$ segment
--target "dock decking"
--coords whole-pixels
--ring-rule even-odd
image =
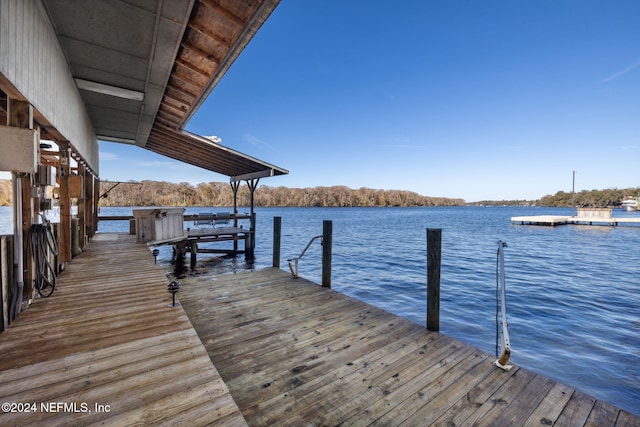
[[[565,426],[640,425],[640,418],[546,378],[516,366],[508,373],[492,365],[495,357],[439,333],[430,332],[421,326],[303,279],[295,279],[280,269],[269,269],[256,272],[244,272],[191,283],[183,286],[179,299],[248,423],[253,426],[343,425],[348,426],[381,425],[406,426],[501,425],[536,426],[553,424]]]
[[[135,243],[135,236],[98,234],[82,254],[77,257],[60,276],[56,289],[49,299],[39,299],[0,335],[0,402],[36,404],[18,412],[0,412],[0,425],[88,425],[94,423],[105,423],[109,425],[156,425],[161,424],[242,426],[246,423],[208,356],[182,307],[168,308],[171,296],[167,291],[167,279],[161,268],[155,264],[147,246]]]
[[[429,332],[419,325],[277,269],[220,276],[184,285],[178,294],[183,306],[170,309],[165,276],[145,245],[135,243],[133,236],[99,234],[62,274],[53,296],[47,299],[39,299],[0,336],[0,402],[36,403],[36,412],[0,412],[0,425],[206,425],[349,425],[569,425],[640,426],[640,418],[517,366],[507,373],[491,365],[494,357],[439,333]]]

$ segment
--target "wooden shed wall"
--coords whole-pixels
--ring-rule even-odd
[[[98,143],[80,95],[69,69],[63,52],[59,44],[53,27],[40,0],[1,0],[0,5],[0,72],[73,146],[88,163],[97,175],[99,168]]]

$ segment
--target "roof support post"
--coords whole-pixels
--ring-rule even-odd
[[[256,218],[254,211],[254,194],[260,179],[261,178],[252,178],[246,180],[248,186],[250,191],[250,213],[251,219],[250,232],[251,230],[248,248],[245,248],[246,255],[248,259],[253,259],[254,255],[255,247]]]
[[[92,199],[94,220],[92,226],[92,231],[90,235],[92,237],[98,230],[99,219],[98,215],[100,194],[100,178],[94,175],[93,184],[93,195]]]
[[[77,202],[78,214],[78,231],[79,235],[78,239],[80,252],[84,248],[86,239],[86,229],[88,213],[85,202],[87,194],[85,184],[87,176],[87,171],[83,162],[78,162],[78,175],[80,178],[80,184],[81,188],[80,195]]]
[[[92,172],[85,169],[84,182],[84,198],[85,220],[85,231],[87,240],[91,239],[95,235],[94,226],[95,216],[94,207],[94,176]]]
[[[237,228],[238,224],[237,213],[237,195],[240,183],[239,181],[231,181],[230,184],[232,188],[233,194],[233,209],[234,219],[233,226]],[[234,238],[233,244],[234,248],[234,252],[237,253],[238,249],[238,241]],[[245,241],[245,246],[246,244],[246,239]]]
[[[250,191],[250,212],[252,216],[254,212],[254,193],[256,189],[259,182],[260,178],[254,178],[250,179],[247,179],[246,181]]]
[[[239,181],[231,181],[230,184],[232,188],[233,194],[233,211],[234,215],[237,214],[237,195],[240,183]],[[235,219],[234,222],[234,227],[237,227],[237,219]]]
[[[33,174],[27,173],[14,173],[12,174],[14,203],[14,258],[16,287],[11,309],[12,319],[20,313],[24,295],[28,296],[33,292],[32,279],[32,257],[29,248],[29,232],[33,222],[33,216],[32,199],[30,195]],[[33,129],[33,109],[30,103],[26,101],[10,98],[7,104],[7,125],[20,128]]]
[[[71,216],[70,183],[70,157],[69,152],[70,146],[69,141],[61,141],[58,143],[60,151],[60,173],[58,173],[60,189],[60,196],[59,200],[60,212],[59,249],[59,263],[64,264],[71,261]]]

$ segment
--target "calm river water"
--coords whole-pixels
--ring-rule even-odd
[[[334,289],[424,325],[426,316],[426,228],[442,228],[441,314],[440,323],[442,332],[491,353],[495,353],[496,257],[498,239],[508,243],[505,250],[507,303],[513,362],[640,415],[640,227],[576,226],[545,227],[512,225],[509,217],[521,215],[570,214],[570,209],[502,207],[453,207],[449,208],[257,208],[256,262],[248,265],[243,257],[225,258],[200,254],[196,270],[180,280],[185,284],[197,278],[271,266],[273,216],[282,216],[282,268],[286,268],[286,259],[298,256],[312,237],[322,234],[322,220],[333,220],[333,261],[332,284]],[[316,241],[300,261],[300,276],[321,283],[321,245]],[[0,208],[0,234],[11,232],[11,208]],[[101,222],[100,231],[127,231],[127,222]],[[159,261],[170,270],[171,248],[162,246]],[[131,208],[102,208],[101,215],[131,214]],[[188,208],[186,213],[230,211],[226,208]],[[614,216],[639,215],[617,211]]]

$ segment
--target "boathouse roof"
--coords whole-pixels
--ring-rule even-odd
[[[85,0],[81,3],[65,0],[44,0],[43,4],[67,60],[68,66],[85,106],[98,140],[132,144],[165,156],[235,178],[270,176],[286,174],[287,170],[246,155],[203,137],[184,131],[184,127],[278,4],[279,0],[250,1],[222,0]]]

